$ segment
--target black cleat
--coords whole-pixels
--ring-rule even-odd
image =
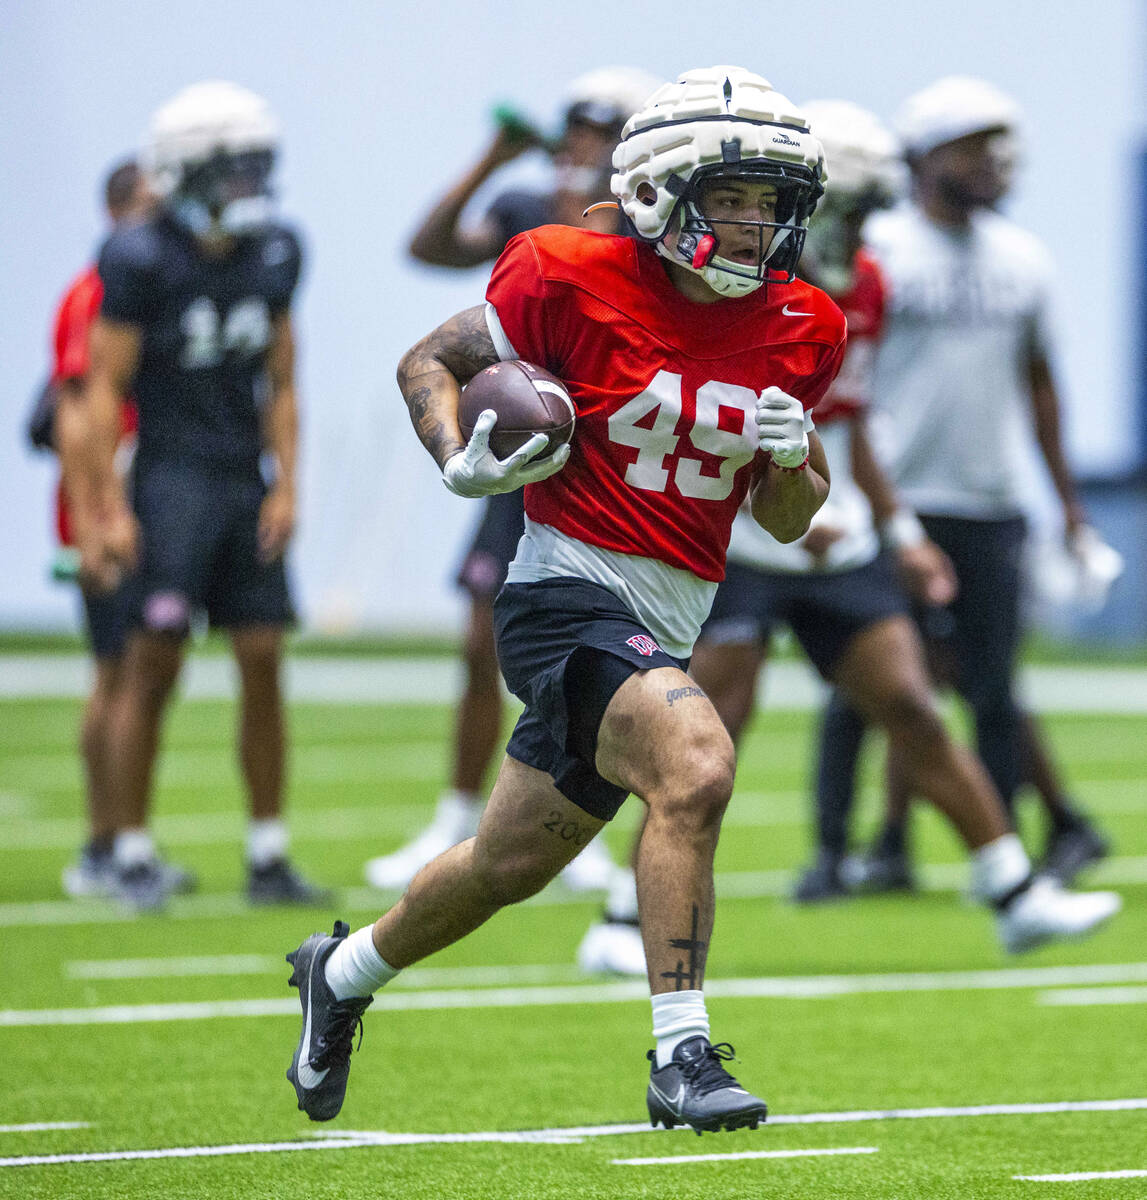
[[[303,1018],[302,1034],[286,1076],[295,1087],[299,1108],[314,1121],[327,1121],[338,1115],[345,1096],[355,1032],[361,1044],[362,1015],[374,997],[336,999],[325,979],[325,964],[331,953],[349,935],[349,925],[336,920],[331,936],[318,932],[307,938],[298,949],[285,957],[293,968],[288,984],[299,989]]]
[[[255,905],[296,905],[325,906],[330,905],[334,899],[333,891],[311,883],[298,873],[287,859],[280,858],[263,867],[249,867],[247,890],[248,900]]]
[[[128,867],[119,867],[115,879],[115,896],[135,912],[157,912],[165,908],[170,895],[170,888],[163,866],[157,858],[135,863]]]
[[[841,870],[841,856],[826,850],[821,850],[814,863],[803,872],[794,887],[792,898],[795,903],[802,904],[818,903],[848,897],[850,893],[842,877]]]
[[[1081,819],[1079,823],[1053,833],[1049,838],[1041,871],[1056,878],[1065,887],[1070,886],[1080,871],[1085,867],[1101,860],[1110,854],[1110,843],[1090,822]]]
[[[691,1126],[697,1133],[744,1128],[756,1129],[767,1117],[767,1103],[742,1088],[721,1064],[734,1058],[733,1048],[727,1043],[712,1045],[702,1035],[685,1040],[676,1047],[671,1062],[657,1069],[654,1050],[647,1053],[652,1065],[647,1100],[651,1123],[654,1128],[660,1123],[668,1130],[682,1123]]]
[[[906,853],[873,848],[862,856],[846,859],[842,867],[842,877],[846,885],[851,891],[868,895],[892,892],[912,892],[916,890],[916,883],[911,862]]]

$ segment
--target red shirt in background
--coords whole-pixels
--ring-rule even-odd
[[[103,288],[95,265],[90,265],[72,282],[61,300],[54,323],[52,384],[58,386],[65,381],[85,378],[90,366],[90,330],[100,310]],[[73,536],[62,479],[57,488],[56,519],[57,535],[62,546],[74,545]],[[122,405],[122,441],[134,435],[138,426],[137,409],[130,401]]]

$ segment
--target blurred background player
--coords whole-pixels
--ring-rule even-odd
[[[787,623],[821,675],[837,685],[867,719],[885,730],[915,790],[932,801],[956,828],[972,858],[972,893],[996,911],[999,937],[1008,950],[1022,950],[1049,938],[1083,934],[1117,911],[1120,899],[1112,893],[1068,894],[1050,880],[1032,880],[1027,857],[980,762],[950,738],[933,699],[921,641],[887,555],[882,555],[872,519],[895,512],[896,497],[880,473],[863,422],[870,395],[873,353],[883,320],[884,296],[878,269],[860,250],[860,230],[868,213],[893,201],[899,177],[896,141],[869,112],[842,101],[821,101],[804,108],[811,128],[824,147],[829,174],[823,217],[818,208],[809,225],[824,223],[810,238],[811,260],[801,269],[833,294],[848,320],[849,339],[844,365],[814,412],[832,479],[832,490],[803,538],[786,545],[771,537],[743,510],[734,521],[725,575],[695,649],[690,669],[737,743],[754,707],[757,680],[775,625]],[[943,554],[924,538],[904,539],[898,565],[913,587],[935,604],[952,598],[953,570]],[[840,888],[831,864],[819,862],[801,887]]]
[[[1064,881],[1108,851],[1106,840],[1069,801],[1034,720],[1015,700],[1014,674],[1020,638],[1027,457],[1032,431],[1060,502],[1067,549],[1079,554],[1091,536],[1062,449],[1048,314],[1052,276],[1050,257],[1036,239],[995,210],[1010,189],[1017,156],[1020,115],[1014,100],[983,80],[953,75],[922,90],[905,103],[896,121],[913,180],[911,202],[869,221],[864,234],[888,288],[887,317],[876,360],[874,394],[882,457],[907,507],[883,526],[893,541],[919,536],[914,516],[955,565],[958,592],[949,606],[923,608],[918,617],[941,679],[952,684],[971,708],[979,753],[1009,811],[1023,781],[1037,783],[1050,825],[1043,865]],[[910,883],[903,831],[908,792],[895,754],[888,766],[893,812],[872,853],[858,865],[852,878],[867,890]],[[821,773],[833,776],[827,787],[838,796],[849,796],[863,723],[836,702],[823,725]]]
[[[73,280],[59,303],[53,331],[53,367],[50,382],[41,394],[31,435],[36,446],[56,451],[61,463],[61,478],[57,493],[56,525],[60,550],[52,573],[59,579],[79,582],[85,634],[92,657],[92,686],[84,708],[80,737],[89,833],[76,861],[64,869],[61,882],[66,893],[74,897],[106,896],[114,893],[118,882],[112,858],[117,818],[112,799],[109,752],[109,728],[112,705],[123,680],[123,658],[129,620],[129,591],[124,580],[109,591],[99,591],[79,560],[74,519],[66,488],[83,488],[82,470],[77,470],[84,454],[83,387],[89,368],[89,333],[99,309],[103,288],[94,263]],[[108,174],[103,187],[104,209],[112,228],[144,219],[154,202],[142,173],[134,159],[117,163]],[[131,456],[137,420],[134,403],[123,403],[120,454]],[[195,886],[193,875],[170,864],[162,864],[172,891],[191,891]]]
[[[121,882],[139,908],[161,907],[169,890],[145,828],[162,717],[181,667],[191,615],[202,607],[213,625],[228,629],[240,676],[239,756],[250,802],[247,894],[252,902],[320,902],[328,896],[295,873],[287,858],[287,831],[282,817],[285,738],[280,684],[281,634],[292,618],[283,557],[294,527],[297,425],[291,304],[300,271],[300,248],[293,230],[275,221],[269,181],[278,145],[278,128],[264,100],[232,83],[206,82],[185,89],[155,114],[149,133],[146,164],[160,203],[156,215],[144,224],[112,233],[98,264],[105,295],[92,336],[92,365],[87,392],[91,521],[84,520],[99,572],[139,558],[122,689],[112,711],[112,764],[120,823],[114,851]],[[130,391],[139,405],[139,432],[130,508],[113,465],[122,397]],[[274,482],[266,484],[260,470],[264,453],[274,460]]]
[[[565,100],[562,134],[553,144],[516,114],[500,108],[498,133],[485,153],[433,209],[413,237],[409,251],[416,260],[436,267],[469,268],[494,260],[514,236],[542,225],[561,224],[618,233],[618,210],[612,205],[587,215],[587,208],[610,197],[611,156],[625,122],[659,84],[657,78],[635,68],[617,67],[594,70],[573,81]],[[380,888],[404,888],[426,862],[475,833],[484,803],[483,783],[501,743],[503,697],[493,632],[493,600],[502,586],[524,528],[522,493],[518,491],[488,497],[477,530],[458,571],[457,582],[470,598],[464,645],[465,683],[456,711],[450,788],[441,795],[433,821],[411,841],[393,853],[365,863],[367,881]],[[462,216],[469,201],[499,168],[538,148],[553,156],[555,178],[551,191],[511,189],[498,194],[479,223],[466,227]],[[594,842],[561,873],[565,884],[576,891],[609,888],[619,883],[622,897],[632,891],[602,845]],[[619,939],[637,942],[636,911],[625,904],[618,913]]]

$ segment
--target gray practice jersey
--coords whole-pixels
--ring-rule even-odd
[[[1027,366],[1033,353],[1049,357],[1049,297],[1052,274],[1050,257],[1037,239],[994,211],[977,212],[964,232],[935,225],[913,204],[873,217],[864,230],[869,249],[881,267],[887,288],[884,334],[875,363],[873,442],[908,505],[929,514],[989,519],[1016,515],[1029,488],[1032,434]]]

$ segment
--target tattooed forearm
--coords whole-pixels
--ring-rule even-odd
[[[475,307],[457,315],[418,343],[400,361],[397,374],[398,382],[420,440],[441,467],[452,454],[465,447],[457,421],[458,400],[462,386],[484,367],[499,360],[486,324],[483,307]]]
[[[685,687],[667,690],[666,695],[667,704],[670,708],[677,701],[692,697],[704,697],[705,694],[702,689],[694,686]]]
[[[670,939],[668,944],[671,948],[688,952],[688,964],[679,959],[675,970],[661,972],[661,978],[675,980],[675,990],[695,990],[702,986],[708,947],[708,940],[699,938],[699,909],[695,904],[692,908],[692,929],[690,938]]]

